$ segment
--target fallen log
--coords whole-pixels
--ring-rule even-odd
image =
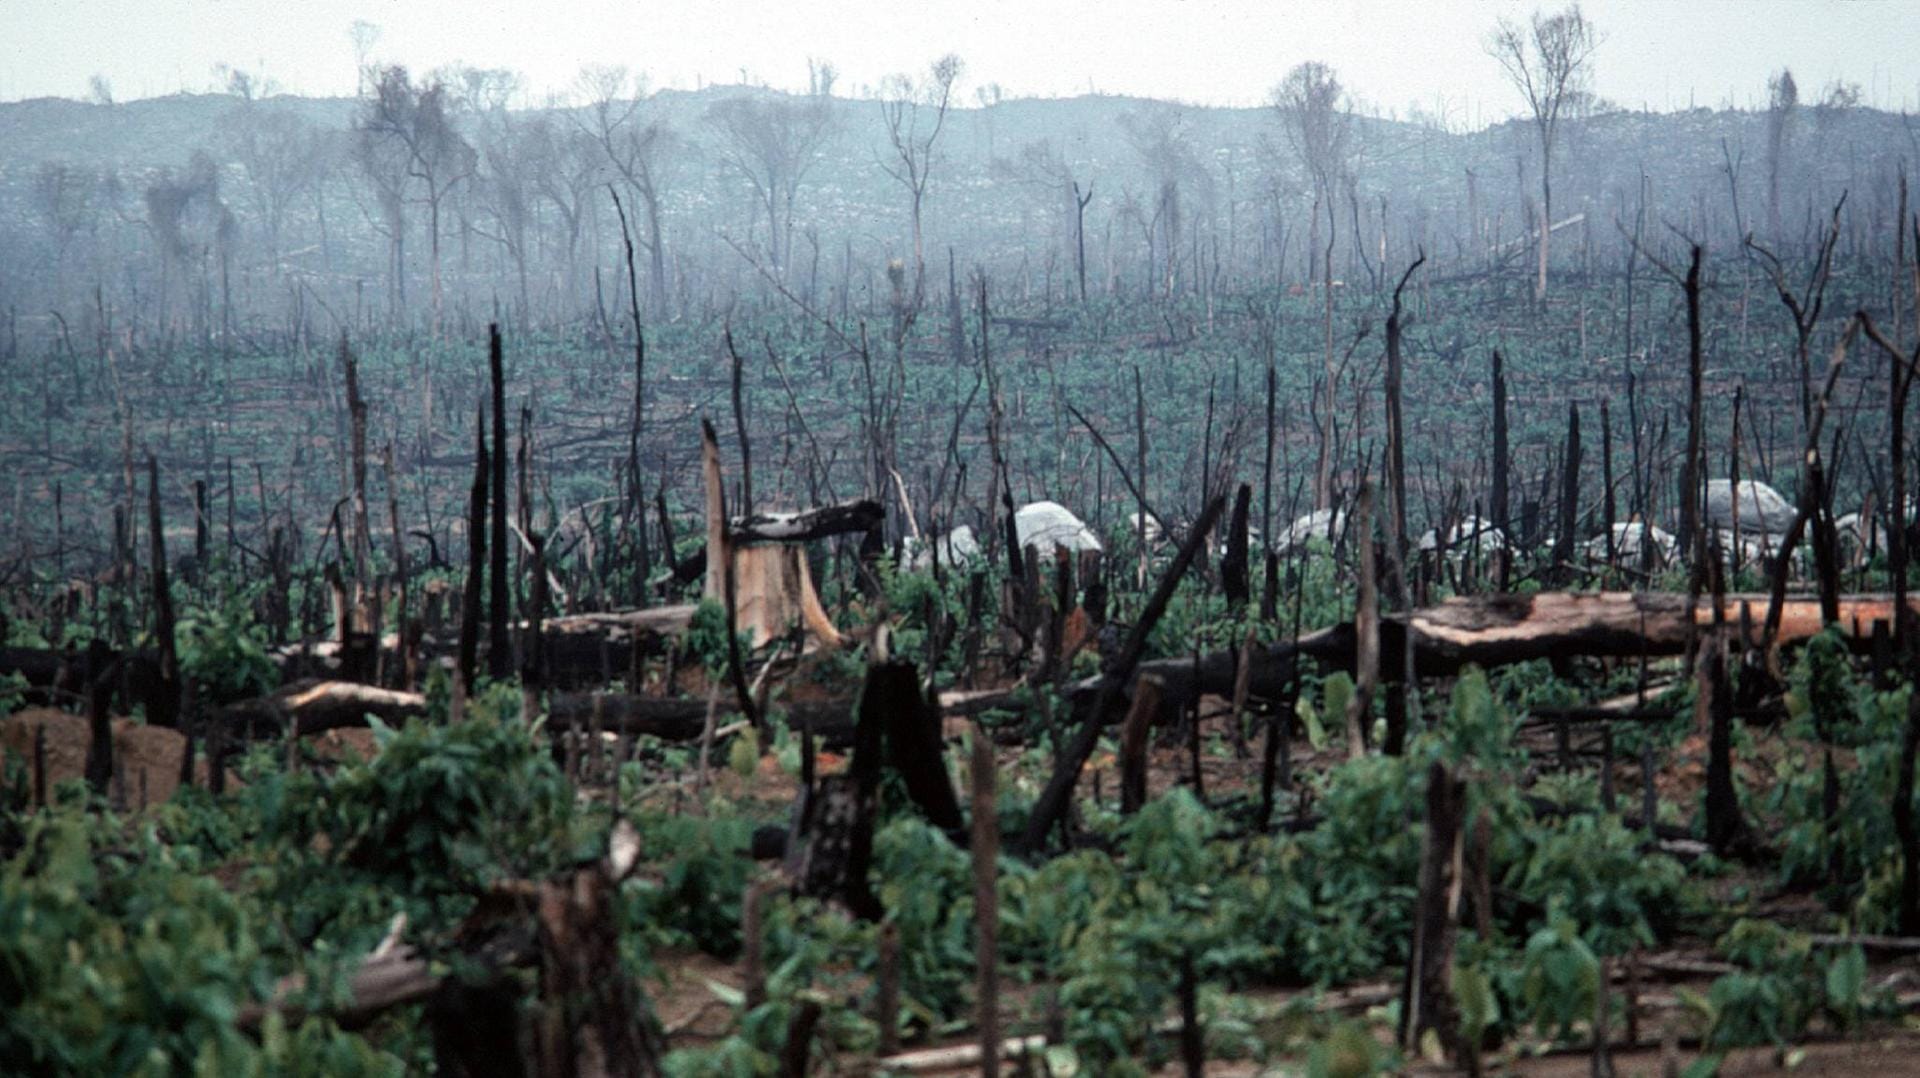
[[[1468,664],[1492,667],[1546,658],[1576,656],[1628,658],[1682,655],[1690,634],[1741,633],[1737,619],[1716,630],[1710,603],[1704,598],[1690,609],[1686,595],[1636,592],[1544,592],[1531,595],[1498,595],[1454,598],[1410,615],[1418,676],[1449,677]],[[1251,661],[1248,690],[1252,697],[1277,700],[1284,693],[1290,657],[1298,656],[1352,671],[1358,638],[1352,623],[1344,623],[1258,649]],[[1169,707],[1200,693],[1232,694],[1238,669],[1236,652],[1225,649],[1199,658],[1169,658],[1139,664],[1138,674],[1151,674],[1161,679]],[[1892,622],[1893,602],[1889,595],[1864,594],[1841,597],[1838,629],[1857,650],[1868,648],[1875,621]],[[1801,642],[1819,632],[1824,625],[1817,596],[1798,596],[1785,601],[1776,644]],[[1387,615],[1380,624],[1381,665],[1386,670],[1401,670],[1409,623],[1408,615]],[[1105,682],[1098,676],[1076,684],[1075,701],[1090,702]],[[1728,595],[1732,610],[1745,603],[1759,610],[1769,601],[1765,595]],[[1758,647],[1758,639],[1750,634],[1745,644]]]
[[[389,690],[354,682],[326,680],[304,680],[286,686],[271,694],[237,703],[220,710],[218,722],[230,734],[252,737],[286,734],[301,737],[338,728],[367,726],[370,714],[387,723],[400,723],[427,714],[424,694]]]
[[[785,513],[758,513],[729,521],[728,538],[737,543],[767,542],[794,543],[845,534],[864,534],[884,522],[884,508],[875,500],[858,500],[841,504]]]
[[[709,705],[705,700],[637,696],[620,693],[564,693],[549,697],[547,725],[556,729],[589,730],[596,727],[595,708],[599,707],[598,728],[607,733],[650,736],[673,741],[696,741],[703,733]],[[790,705],[786,712],[790,726],[807,729],[835,746],[850,739],[854,725],[851,700]],[[738,707],[723,696],[713,704],[716,715],[738,715]]]
[[[371,715],[391,725],[426,716],[427,704],[424,694],[383,689],[359,683],[331,681],[301,681],[268,695],[232,705],[218,713],[227,731],[242,736],[306,736],[338,728],[365,727]],[[708,704],[694,699],[649,697],[617,693],[553,693],[548,699],[548,727],[558,729],[591,730],[630,736],[645,735],[673,741],[691,741],[701,736]],[[851,700],[793,705],[787,711],[789,723],[810,730],[830,744],[841,744],[850,737],[853,725]],[[734,708],[723,704],[719,712],[732,715]]]
[[[605,683],[628,669],[635,648],[645,657],[665,654],[670,640],[686,630],[697,607],[692,603],[633,610],[578,614],[544,619],[542,626],[549,685],[567,687]],[[341,671],[343,646],[334,640],[280,647],[273,655],[285,678],[323,678]],[[453,660],[458,642],[454,637],[426,636],[418,640],[419,659],[428,662]],[[380,649],[393,660],[401,646],[398,633],[389,633],[380,641]],[[529,630],[524,620],[510,627],[515,638],[524,637]]]

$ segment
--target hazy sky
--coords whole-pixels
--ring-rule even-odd
[[[841,71],[840,93],[851,93],[952,50],[968,63],[962,93],[996,82],[1010,95],[1062,96],[1095,90],[1230,105],[1258,104],[1289,66],[1311,58],[1331,63],[1353,92],[1383,111],[1418,106],[1472,126],[1509,116],[1519,104],[1481,44],[1497,16],[1524,18],[1537,5],[1507,0],[806,0],[32,0],[0,0],[0,99],[84,95],[90,74],[105,74],[119,100],[211,87],[220,61],[262,72],[288,91],[350,95],[356,83],[349,25],[363,19],[381,28],[370,58],[425,69],[457,61],[522,71],[533,99],[566,89],[583,63],[622,63],[649,74],[653,86],[687,88],[748,78],[782,88],[803,88],[808,55],[831,60]],[[1920,107],[1920,0],[1589,0],[1583,7],[1604,36],[1596,61],[1597,90],[1622,105],[1660,109],[1759,103],[1769,72],[1790,65],[1806,98],[1834,77],[1860,83],[1869,103],[1892,109]]]

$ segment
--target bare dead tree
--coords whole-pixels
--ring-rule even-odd
[[[1549,240],[1552,227],[1552,163],[1561,121],[1566,113],[1581,106],[1588,99],[1592,56],[1600,40],[1595,29],[1575,3],[1552,15],[1536,12],[1525,27],[1502,18],[1486,42],[1487,49],[1525,99],[1531,113],[1539,147],[1541,196],[1537,237],[1537,267],[1534,293],[1536,302],[1544,302],[1548,287]]]
[[[784,278],[790,257],[790,238],[794,203],[803,180],[819,159],[821,149],[834,129],[830,101],[823,93],[797,99],[746,93],[716,102],[706,113],[707,121],[722,134],[724,161],[747,181],[768,221],[768,255],[776,276]]]
[[[681,140],[663,118],[642,119],[639,113],[647,98],[645,80],[631,77],[622,66],[590,66],[582,70],[577,83],[588,100],[584,118],[577,120],[599,150],[602,157],[620,176],[637,201],[637,216],[646,227],[638,232],[638,243],[648,254],[650,300],[656,312],[665,311],[668,301],[663,199],[670,184],[670,171],[682,148]]]
[[[1170,103],[1153,102],[1121,114],[1118,121],[1153,186],[1151,214],[1145,220],[1149,251],[1149,289],[1169,299],[1179,285],[1178,268],[1185,243],[1185,211],[1182,192],[1189,186],[1205,187],[1210,182],[1193,144],[1186,110]]]
[[[909,203],[914,269],[913,308],[917,310],[924,295],[925,265],[923,231],[924,200],[932,169],[934,148],[945,124],[955,84],[964,69],[963,61],[951,52],[933,61],[924,79],[900,73],[888,78],[883,86],[880,107],[895,159],[881,161],[881,167],[906,191]]]
[[[1407,517],[1406,450],[1406,430],[1402,408],[1404,383],[1403,337],[1405,326],[1402,297],[1407,284],[1426,259],[1422,249],[1393,291],[1392,308],[1386,323],[1386,349],[1387,367],[1384,391],[1387,429],[1388,513],[1386,532],[1388,544],[1390,593],[1396,610],[1411,612],[1413,601],[1408,571],[1409,550]],[[1401,692],[1390,702],[1387,753],[1397,755],[1402,748],[1408,724],[1418,718],[1418,683],[1414,675],[1414,649],[1405,646],[1402,669],[1394,673]]]
[[[1293,68],[1271,94],[1271,103],[1282,122],[1285,135],[1310,176],[1315,196],[1314,223],[1317,234],[1320,211],[1326,214],[1327,235],[1324,247],[1315,243],[1315,253],[1320,255],[1320,282],[1324,295],[1324,387],[1322,437],[1314,489],[1315,509],[1331,507],[1332,487],[1331,417],[1335,414],[1338,385],[1333,342],[1333,280],[1331,264],[1337,226],[1334,190],[1348,158],[1352,116],[1345,91],[1334,71],[1322,62],[1305,62]]]
[[[405,199],[405,192],[416,185],[428,212],[433,330],[437,336],[442,329],[442,213],[456,187],[473,176],[479,160],[475,150],[458,131],[450,114],[448,86],[436,77],[416,84],[403,66],[381,68],[356,122],[357,156],[369,177],[380,176],[381,199]]]
[[[1779,258],[1768,248],[1755,242],[1750,233],[1744,242],[1747,249],[1759,255],[1781,300],[1793,319],[1796,335],[1796,356],[1799,368],[1802,430],[1811,422],[1813,409],[1810,343],[1824,306],[1824,293],[1831,278],[1835,251],[1840,235],[1840,217],[1847,197],[1844,191],[1832,210],[1829,223],[1821,236],[1816,255],[1798,294],[1789,285],[1785,268]]]

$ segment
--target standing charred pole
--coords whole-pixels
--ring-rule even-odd
[[[1355,688],[1346,706],[1347,755],[1350,760],[1366,755],[1373,694],[1378,680],[1380,643],[1376,561],[1374,555],[1373,490],[1370,482],[1362,480],[1355,503],[1353,539],[1358,548],[1358,592],[1354,621],[1356,635]]]
[[[1604,548],[1609,566],[1613,563],[1616,553],[1615,527],[1617,514],[1617,504],[1615,491],[1612,449],[1612,434],[1608,399],[1603,396],[1600,402],[1602,469]],[[1651,532],[1647,532],[1642,535],[1643,541],[1651,542]]]
[[[1560,522],[1553,555],[1554,567],[1553,576],[1564,581],[1570,580],[1573,572],[1572,563],[1577,540],[1579,487],[1582,452],[1580,418],[1577,403],[1570,402],[1568,408],[1567,436],[1560,506]]]
[[[1251,485],[1243,483],[1238,486],[1228,529],[1226,552],[1220,564],[1222,587],[1230,608],[1237,611],[1244,609],[1250,597],[1249,546],[1248,534],[1251,494]]]
[[[645,499],[639,471],[639,445],[643,423],[645,344],[638,299],[633,244],[625,213],[617,192],[609,185],[621,225],[629,283],[630,311],[635,335],[633,411],[629,429],[628,473],[639,563],[639,577],[644,598],[645,583],[651,571],[645,516]],[[663,287],[657,280],[656,287]]]
[[[1403,414],[1404,370],[1402,343],[1404,329],[1402,298],[1406,284],[1425,260],[1423,248],[1403,275],[1394,292],[1392,308],[1386,323],[1386,410],[1389,513],[1388,528],[1389,591],[1396,609],[1405,613],[1412,610],[1412,590],[1408,570],[1409,549],[1406,503],[1406,431]],[[1403,747],[1409,723],[1417,718],[1418,688],[1414,673],[1415,658],[1410,633],[1402,650],[1402,669],[1392,675],[1401,690],[1388,698],[1388,728],[1385,752],[1397,756]]]
[[[1031,810],[1019,849],[1028,856],[1042,850],[1054,828],[1066,814],[1081,770],[1097,745],[1107,716],[1124,692],[1145,651],[1148,636],[1165,611],[1179,583],[1226,508],[1226,500],[1220,496],[1204,510],[1160,580],[1119,651],[1105,668],[1094,704],[1056,761],[1054,770]]]
[[[1275,428],[1276,371],[1274,361],[1272,332],[1270,328],[1267,332],[1267,347],[1265,441],[1262,488],[1262,511],[1263,561],[1264,575],[1260,613],[1263,620],[1272,622],[1277,616],[1278,563],[1273,544],[1272,484]]]
[[[1819,440],[1846,355],[1863,323],[1852,317],[1833,348],[1823,388],[1815,401],[1803,454],[1804,468],[1800,503],[1790,527],[1782,539],[1775,560],[1768,610],[1762,637],[1762,649],[1774,678],[1781,677],[1774,646],[1782,623],[1793,553],[1811,526],[1819,570],[1819,589],[1823,624],[1832,624],[1840,618],[1837,571],[1833,556],[1833,527],[1824,501],[1825,473],[1819,450]]]
[[[1700,276],[1703,254],[1702,248],[1696,244],[1691,249],[1689,268],[1683,282],[1688,318],[1689,368],[1689,394],[1686,454],[1682,472],[1682,495],[1679,542],[1682,548],[1694,552],[1694,566],[1690,576],[1690,599],[1697,600],[1701,587],[1703,567],[1699,552],[1705,551],[1700,518],[1703,483],[1703,357],[1700,297],[1701,289]]]
[[[148,721],[155,726],[172,727],[180,724],[181,681],[175,641],[175,617],[171,597],[159,492],[157,459],[150,452],[147,459],[149,484],[148,519],[150,537],[153,621],[159,668],[159,691],[149,708]],[[190,742],[192,731],[186,730]]]
[[[505,680],[513,673],[512,643],[509,633],[510,603],[507,551],[507,447],[502,340],[498,325],[492,323],[489,327],[489,366],[493,439],[490,476],[491,514],[489,597],[490,624],[488,650],[488,674],[495,680]]]
[[[487,557],[486,529],[491,461],[486,440],[486,414],[484,406],[476,411],[474,476],[471,484],[467,525],[469,554],[461,608],[458,656],[458,688],[462,693],[471,692],[476,672],[483,596],[483,583]]]
[[[978,1003],[977,1023],[981,1047],[981,1075],[994,1078],[999,1074],[1000,1038],[999,1005],[997,863],[999,836],[996,804],[997,768],[992,739],[984,728],[976,726],[971,735],[972,818],[970,832],[976,920],[976,996]]]
[[[1071,182],[1076,209],[1076,269],[1081,303],[1084,307],[1088,300],[1086,280],[1085,223],[1085,211],[1093,196],[1093,184],[1091,180],[1083,193],[1077,180]]]
[[[1511,536],[1509,480],[1508,475],[1510,466],[1507,406],[1507,392],[1503,356],[1496,348],[1492,354],[1493,444],[1491,507],[1494,526],[1501,536]],[[1504,543],[1499,554],[1498,587],[1504,592],[1508,585],[1511,555]]]

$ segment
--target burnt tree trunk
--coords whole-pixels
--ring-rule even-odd
[[[1497,349],[1492,353],[1493,445],[1491,509],[1494,526],[1502,536],[1512,536],[1510,513],[1509,476],[1510,465],[1506,384],[1503,358]],[[1510,557],[1503,544],[1497,576],[1499,590],[1507,591]]]
[[[489,325],[489,370],[491,386],[492,428],[493,437],[490,484],[491,496],[491,570],[489,576],[489,606],[488,673],[495,680],[505,680],[513,674],[512,645],[508,627],[510,616],[510,591],[507,564],[507,445],[502,342],[498,324]]]
[[[1230,607],[1236,610],[1245,608],[1250,596],[1249,545],[1248,531],[1251,493],[1251,486],[1242,482],[1237,491],[1227,537],[1227,549],[1220,566],[1223,590]]]
[[[467,527],[469,547],[467,573],[462,598],[457,672],[463,691],[471,691],[476,677],[485,568],[487,561],[486,527],[491,463],[486,439],[485,412],[483,407],[476,417],[476,448],[475,469],[470,491]]]
[[[1459,1027],[1448,983],[1453,965],[1454,934],[1453,897],[1457,884],[1454,867],[1459,861],[1462,826],[1467,800],[1465,783],[1450,773],[1443,763],[1436,761],[1429,768],[1426,797],[1426,831],[1422,849],[1411,950],[1404,983],[1400,1039],[1403,1048],[1416,1049],[1426,1031],[1434,1031],[1453,1058],[1461,1058]]]
[[[158,660],[159,688],[146,718],[152,725],[172,728],[180,724],[181,675],[176,651],[174,610],[171,596],[158,482],[157,460],[150,453],[147,458],[149,487],[148,511],[150,539],[153,621]]]

